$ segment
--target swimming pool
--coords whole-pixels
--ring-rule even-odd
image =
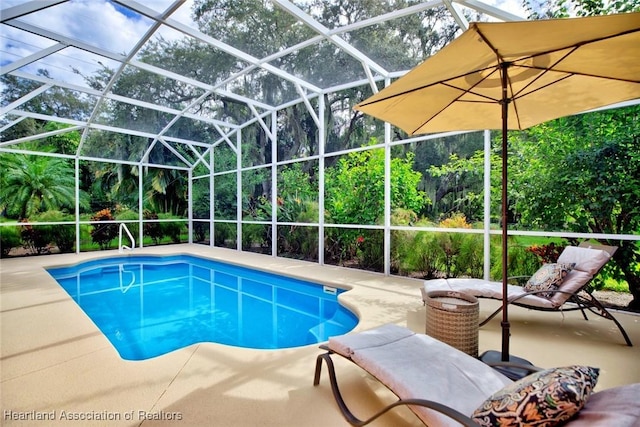
[[[356,326],[358,319],[353,313],[338,303],[337,296],[345,290],[190,255],[154,256],[127,255],[89,261],[70,266],[47,268],[48,272],[83,310],[110,341],[124,360],[140,360],[152,358],[198,342],[212,342],[248,348],[269,349],[296,347],[325,341],[331,336],[346,333]]]

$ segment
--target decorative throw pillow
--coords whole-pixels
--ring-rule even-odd
[[[563,278],[572,270],[575,264],[561,263],[553,263],[549,264],[544,264],[527,282],[524,287],[525,292],[542,291],[555,291],[562,282]],[[548,298],[553,297],[553,292],[541,292],[536,294],[536,295]]]
[[[505,387],[488,398],[473,414],[471,418],[481,426],[499,426],[534,425],[540,427],[549,427],[559,425],[573,416],[581,410],[598,381],[599,369],[585,366],[569,366],[540,371],[523,378]]]

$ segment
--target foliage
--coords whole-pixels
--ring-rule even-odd
[[[521,222],[524,226],[549,230],[558,229],[586,233],[621,234],[635,234],[640,228],[640,154],[638,148],[640,140],[640,106],[633,106],[624,108],[580,115],[555,120],[513,135],[511,142],[514,153],[510,167],[512,171],[510,180],[512,198],[521,217]],[[635,300],[640,305],[640,275],[637,267],[640,262],[640,251],[634,241],[608,241],[604,243],[619,247],[614,257],[616,269],[607,266],[602,277],[612,274],[614,278],[626,280]]]
[[[236,248],[236,224],[232,223],[216,223],[214,226],[214,242],[215,246],[222,247],[227,247]]]
[[[225,175],[214,176],[214,200],[213,213],[215,219],[230,219],[235,220],[237,217],[237,212],[238,208],[237,203],[237,180],[235,174],[225,174]]]
[[[151,237],[155,244],[158,245],[162,239],[164,235],[161,225],[157,220],[159,219],[158,214],[154,212],[147,210],[143,210],[143,218],[145,221],[143,228],[145,236]]]
[[[51,210],[29,218],[30,222],[69,222],[69,224],[63,225],[41,225],[37,226],[42,236],[42,240],[51,243],[55,244],[61,253],[72,253],[75,245],[75,229],[74,216],[59,211]]]
[[[118,225],[114,223],[100,224],[92,224],[91,235],[92,241],[98,244],[102,250],[108,249],[112,240],[118,236]],[[114,217],[113,217],[110,209],[103,209],[92,216],[90,220],[96,222],[109,221],[114,221]]]
[[[187,192],[188,190],[184,171],[175,169],[157,168],[147,169],[147,175],[145,178],[144,206],[148,209],[157,212],[168,213],[176,215],[186,215],[187,207]]]
[[[552,263],[556,263],[559,256],[565,247],[561,246],[557,246],[552,242],[546,245],[533,245],[526,248],[527,251],[537,256],[541,264]]]
[[[242,225],[242,250],[265,253],[270,253],[271,241],[271,227],[262,224],[246,223]]]
[[[413,232],[394,232],[395,250],[396,254],[393,256],[399,271],[420,272],[424,278],[447,277],[481,277],[483,270],[483,242],[482,235],[473,233],[429,232],[425,231]],[[462,213],[455,213],[451,217],[444,219],[437,225],[441,228],[453,228],[468,229],[472,228]],[[433,226],[433,224],[419,223],[423,226]]]
[[[513,240],[509,245],[507,277],[516,277],[519,283],[520,279],[527,280],[540,268],[540,259],[531,251],[529,247],[517,244]],[[495,264],[500,266],[500,271],[495,271],[494,280],[502,280],[502,272],[501,267],[502,261],[500,256],[500,260]]]
[[[0,255],[4,257],[8,256],[10,252],[13,248],[19,247],[22,243],[20,232],[20,230],[18,226],[5,225],[0,227],[0,245],[1,251]]]
[[[484,186],[483,182],[484,172],[484,159],[485,155],[483,151],[477,151],[468,157],[462,158],[457,154],[451,154],[447,162],[439,166],[432,165],[427,172],[429,176],[441,179],[434,198],[439,206],[441,214],[456,212],[462,213],[472,221],[481,220],[484,215],[483,209],[484,201]],[[491,181],[492,195],[491,199],[494,209],[498,209],[500,198],[500,174],[495,170],[500,164],[500,158],[498,154],[492,152],[490,160],[492,166]]]
[[[318,230],[316,227],[294,226],[288,226],[278,226],[278,256],[300,259],[311,261],[317,261],[318,257]]]
[[[289,196],[296,199],[303,200],[317,201],[318,197],[318,191],[317,180],[313,177],[317,175],[317,169],[310,172],[303,170],[303,165],[299,162],[281,168],[278,172],[278,193],[280,198],[284,198],[284,196]]]
[[[474,277],[482,272],[482,266],[482,237],[478,235],[463,233],[455,233],[439,232],[434,235],[435,241],[441,249],[439,263],[446,277],[456,277],[466,274],[470,274]],[[444,228],[453,228],[470,229],[471,225],[467,223],[465,216],[460,213],[455,213],[451,217],[444,219],[439,223],[439,227]]]
[[[362,151],[353,152],[341,158],[335,167],[329,168],[325,175],[325,206],[327,214],[332,223],[349,224],[364,224],[368,225],[379,223],[384,214],[384,149],[370,149]],[[395,158],[391,160],[391,209],[402,208],[416,212],[421,210],[425,203],[430,203],[424,192],[417,188],[422,175],[412,169],[414,157],[412,153],[407,153],[405,159]],[[375,140],[371,139],[370,144],[375,144]]]
[[[34,254],[41,254],[48,253],[50,250],[49,245],[50,241],[48,233],[47,234],[42,226],[33,226],[29,224],[25,224],[21,226],[20,235],[24,248],[30,250]],[[25,219],[20,222],[29,222]]]
[[[71,209],[75,208],[75,178],[73,169],[66,160],[59,158],[18,153],[0,156],[0,209],[6,209],[10,217],[26,218],[48,210]]]
[[[127,208],[123,208],[116,211],[115,218],[117,221],[125,223],[127,228],[136,240],[139,236],[139,213]],[[125,232],[125,236],[123,236],[123,239],[129,239]],[[134,222],[128,222],[130,221],[136,221]]]
[[[529,12],[530,18],[535,19],[558,18],[573,16],[581,16],[579,17],[640,11],[640,0],[616,0],[612,1],[596,0],[526,0],[522,3]]]
[[[396,243],[394,253],[397,254],[393,257],[400,273],[407,272],[420,272],[423,278],[430,279],[439,276],[440,261],[444,256],[444,251],[436,240],[434,232],[421,231],[412,233],[403,231],[394,233]]]
[[[181,243],[181,235],[185,228],[185,223],[181,221],[178,221],[179,217],[166,213],[158,214],[158,218],[164,221],[159,223],[162,233],[163,237],[169,237],[173,243]],[[172,219],[176,221],[167,221],[165,220],[172,220]]]
[[[209,225],[210,224],[198,221],[194,221],[193,226],[193,241],[197,243],[201,243],[206,241],[209,234]]]
[[[381,223],[384,215],[384,151],[380,149],[371,149],[351,153],[341,158],[335,166],[327,169],[325,176],[325,205],[327,221],[340,224],[362,224],[369,225]],[[374,233],[358,244],[358,238],[362,236],[357,230],[329,229],[327,233],[328,251],[329,258],[343,260],[347,257],[356,256],[365,267],[378,269],[384,258],[381,253],[383,247],[382,236]],[[391,210],[401,209],[414,212],[419,211],[428,200],[423,191],[418,190],[418,184],[422,175],[412,169],[414,155],[408,152],[405,158],[395,158],[391,160]],[[373,138],[369,143],[376,144]]]

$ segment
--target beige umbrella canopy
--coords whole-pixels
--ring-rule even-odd
[[[591,17],[499,23],[472,23],[470,28],[439,52],[381,91],[357,105],[355,109],[395,125],[411,135],[458,130],[502,129],[502,163],[503,167],[502,210],[503,281],[502,360],[509,358],[509,328],[506,297],[507,267],[507,129],[524,129],[549,120],[628,100],[640,99],[640,13],[621,14]]]
[[[501,70],[506,69],[507,85],[506,99],[509,104],[507,129],[523,129],[552,119],[627,100],[640,98],[640,12],[595,17],[499,23],[472,23],[469,29],[440,51],[388,87],[356,106],[358,110],[393,124],[411,135],[456,130],[502,129],[501,103],[503,99]]]

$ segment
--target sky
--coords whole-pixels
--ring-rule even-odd
[[[76,0],[58,5],[19,19],[27,23],[54,30],[66,36],[79,38],[92,46],[126,55],[153,22],[148,19],[140,16],[123,7],[104,0]],[[104,65],[115,69],[118,64],[78,49],[68,48],[32,64],[26,70],[32,73],[39,68],[46,68],[54,77],[63,81],[86,86],[82,75],[90,75]],[[0,65],[4,66],[54,44],[54,42],[2,24],[0,28]],[[514,14],[524,16],[520,0],[487,0],[487,2]],[[190,14],[192,0],[188,0],[170,17],[182,23],[191,23]],[[165,10],[173,0],[147,0],[140,3],[159,11]],[[1,9],[25,3],[25,0],[2,0]],[[177,32],[169,31],[162,34],[167,40],[178,36]],[[92,31],[85,31],[89,26]]]

